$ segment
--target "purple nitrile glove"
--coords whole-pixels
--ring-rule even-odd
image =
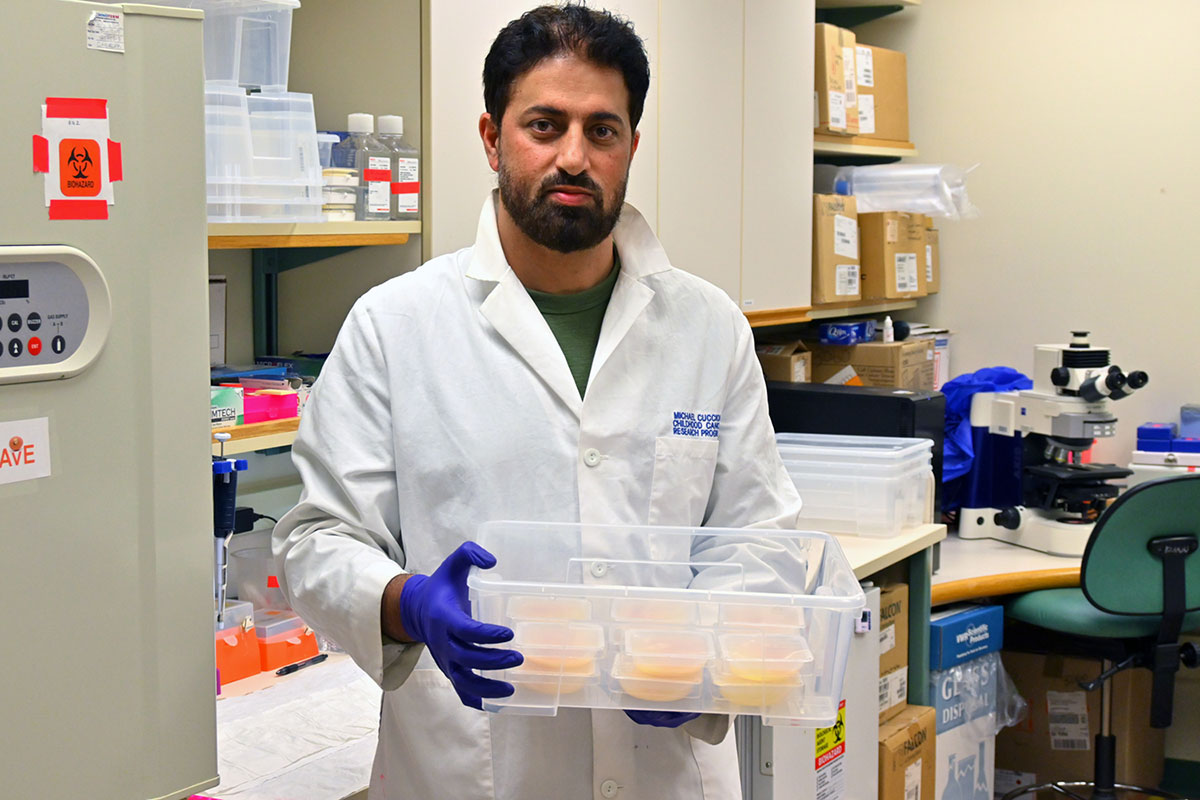
[[[503,626],[480,623],[471,617],[466,581],[471,565],[490,570],[497,559],[476,543],[467,541],[452,552],[431,576],[413,575],[404,583],[400,598],[401,621],[410,638],[425,644],[438,667],[451,682],[464,705],[481,710],[482,698],[511,696],[515,690],[511,684],[478,676],[473,670],[503,670],[523,664],[523,656],[515,650],[489,648],[478,645],[507,642],[513,638],[512,630]]]
[[[629,718],[638,724],[669,728],[676,728],[700,716],[699,713],[640,710],[626,710],[625,712]]]

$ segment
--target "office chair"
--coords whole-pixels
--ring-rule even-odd
[[[1050,589],[1024,594],[1007,603],[1006,619],[1036,627],[1042,633],[1050,632],[1050,650],[1060,653],[1063,649],[1102,660],[1101,674],[1080,686],[1089,691],[1101,688],[1100,729],[1096,736],[1093,781],[1047,783],[1009,791],[1002,800],[1043,791],[1086,800],[1072,789],[1092,786],[1091,800],[1115,800],[1118,790],[1172,799],[1182,797],[1162,790],[1115,783],[1115,740],[1111,727],[1112,699],[1109,678],[1125,668],[1142,667],[1153,671],[1150,711],[1150,726],[1163,729],[1171,724],[1175,674],[1181,663],[1192,669],[1200,663],[1200,647],[1177,641],[1181,631],[1200,628],[1200,487],[1200,474],[1189,474],[1135,485],[1109,506],[1095,524],[1083,555],[1079,588]]]

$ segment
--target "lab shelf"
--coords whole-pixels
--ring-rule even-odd
[[[814,134],[814,155],[819,156],[885,158],[901,158],[918,156],[918,151],[912,143],[852,136],[846,137],[823,134]]]
[[[921,4],[921,0],[893,0],[881,2],[881,0],[816,0],[816,21],[829,23],[845,28],[850,28]]]
[[[208,249],[304,248],[311,247],[350,247],[380,245],[401,245],[407,243],[410,235],[421,234],[421,221],[384,221],[376,222],[363,221],[359,222],[293,223],[209,223],[208,228]]]
[[[224,444],[224,452],[226,456],[290,446],[295,439],[299,424],[299,417],[213,429],[211,434],[230,433],[231,439]],[[222,452],[221,443],[212,437],[212,454],[219,457]]]
[[[882,302],[878,301],[861,301],[832,305],[821,305],[814,307],[803,307],[744,312],[752,328],[801,323],[819,319],[825,319],[874,314],[914,308],[917,304],[915,299]]]
[[[808,313],[810,319],[825,319],[849,316],[868,315],[915,308],[917,304],[916,299],[911,300],[881,301],[862,301],[848,304],[822,305],[810,309]]]

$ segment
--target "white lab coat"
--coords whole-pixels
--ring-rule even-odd
[[[503,254],[495,222],[495,192],[482,209],[475,246],[441,257],[369,291],[352,308],[309,402],[292,453],[305,487],[299,503],[275,528],[273,544],[287,598],[308,623],[340,644],[385,691],[370,795],[373,800],[697,800],[729,800],[741,797],[734,741],[725,716],[706,715],[677,730],[636,725],[621,712],[563,708],[552,718],[493,715],[464,707],[422,646],[383,642],[379,606],[386,583],[402,571],[430,572],[484,521],[492,519],[795,528],[800,501],[776,451],[751,330],[736,305],[715,286],[673,267],[642,215],[626,204],[614,233],[621,269],[602,326],[585,398],[581,399],[559,345]],[[718,438],[672,435],[676,411],[720,415]]]

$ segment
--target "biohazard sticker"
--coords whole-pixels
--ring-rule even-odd
[[[113,183],[122,179],[120,144],[109,139],[109,123],[106,100],[91,98],[47,98],[42,108],[42,134],[33,136],[33,170],[45,174],[44,198],[51,219],[108,219],[108,206],[115,203]]]
[[[834,726],[815,730],[815,740],[816,800],[841,800],[845,797],[846,781],[846,767],[845,750],[846,742],[845,719],[845,700],[841,700]]]

